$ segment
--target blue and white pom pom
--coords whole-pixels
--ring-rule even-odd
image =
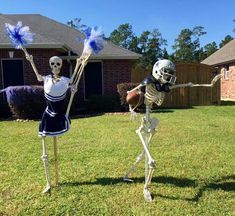
[[[93,27],[93,28],[88,27],[84,32],[84,33],[86,37],[84,41],[84,48],[83,52],[87,53],[92,52],[94,52],[96,54],[100,52],[104,47],[104,44],[105,42],[103,38],[104,38],[104,35],[101,29],[97,27]]]
[[[28,44],[28,43],[33,41],[33,38],[34,34],[29,31],[29,27],[28,26],[24,26],[23,27],[22,22],[19,21],[15,26],[8,23],[5,24],[6,32],[9,37],[10,38],[13,45],[16,49],[19,49]]]

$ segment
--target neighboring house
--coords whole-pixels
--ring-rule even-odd
[[[235,100],[235,39],[234,39],[228,43],[220,49],[201,62],[201,63],[217,67],[221,73],[222,74],[221,83],[221,97],[222,99],[231,100]]]
[[[33,42],[26,47],[29,53],[33,55],[36,66],[40,74],[50,74],[49,59],[50,57],[56,55],[63,59],[63,64],[62,75],[71,76],[75,63],[75,59],[82,53],[83,47],[83,43],[79,43],[75,40],[79,37],[84,37],[81,32],[68,26],[38,14],[32,14],[12,15],[0,14],[0,89],[15,85],[39,85],[30,64],[26,59],[22,51],[14,49],[10,41],[5,32],[5,23],[9,23],[15,25],[18,21],[22,21],[23,25],[29,26],[31,32],[36,33]],[[140,55],[125,49],[119,47],[108,41],[107,42],[104,48],[99,54],[91,56],[79,85],[79,98],[85,99],[94,94],[99,95],[117,95],[117,84],[119,83],[131,81],[131,70],[134,60],[138,59]]]

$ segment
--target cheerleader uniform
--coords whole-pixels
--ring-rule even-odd
[[[70,81],[70,79],[62,76],[59,81],[53,83],[53,77],[50,75],[46,76],[43,76],[44,86],[44,93],[46,100],[47,106],[43,114],[41,122],[39,126],[39,136],[57,136],[62,134],[68,131],[70,127],[70,121],[66,115],[65,103],[65,99],[67,91],[69,87]]]

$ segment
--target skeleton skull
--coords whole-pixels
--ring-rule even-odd
[[[54,75],[58,75],[60,72],[62,65],[62,59],[57,56],[53,56],[49,59],[49,63],[52,70],[52,72]]]

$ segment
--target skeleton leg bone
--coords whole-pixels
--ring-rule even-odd
[[[55,172],[55,185],[58,186],[59,179],[58,168],[58,150],[57,141],[57,137],[55,137],[57,136],[53,137],[54,149],[54,158]]]
[[[45,172],[47,184],[45,190],[44,188],[43,193],[50,193],[51,191],[51,181],[50,176],[49,165],[48,156],[46,151],[46,147],[45,136],[43,136],[42,139],[43,152],[42,159],[44,163]]]
[[[148,135],[145,131],[143,132],[140,130],[139,129],[138,134],[139,136],[144,148],[146,156],[146,163],[145,180],[144,191],[144,196],[146,200],[146,201],[151,202],[152,200],[152,198],[149,190],[150,188],[151,180],[154,172],[155,166],[155,162],[151,156],[148,147],[149,143],[144,142],[147,140],[142,136]]]
[[[157,123],[158,125],[158,120],[154,118],[153,119],[146,117],[148,118],[143,118],[142,121],[142,123],[139,129],[136,131],[143,145],[146,157],[145,168],[145,177],[144,194],[145,200],[151,202],[152,200],[152,198],[149,190],[150,188],[151,181],[155,168],[155,162],[151,156],[149,150],[149,145],[152,138],[156,131]]]
[[[143,157],[145,153],[144,149],[139,156],[137,158],[135,162],[132,166],[127,172],[125,176],[123,178],[124,182],[125,181],[133,182],[133,180],[129,178],[129,176],[135,169],[138,164],[139,164]]]
[[[127,171],[125,176],[123,178],[124,182],[125,181],[133,182],[133,180],[129,178],[129,176],[136,168],[136,167],[140,162],[145,154],[145,150],[143,149],[140,155],[139,155],[134,163],[131,168]],[[148,170],[148,161],[145,166],[145,178],[147,178]],[[150,143],[151,139],[153,135],[153,133],[151,133],[148,138],[146,142],[146,143]],[[156,121],[154,121],[154,123],[156,122],[156,124],[154,128],[156,128],[157,124],[157,118]],[[136,129],[136,133],[138,133],[139,128],[137,131]],[[143,126],[141,124],[140,128]],[[156,119],[152,119],[154,120]]]

